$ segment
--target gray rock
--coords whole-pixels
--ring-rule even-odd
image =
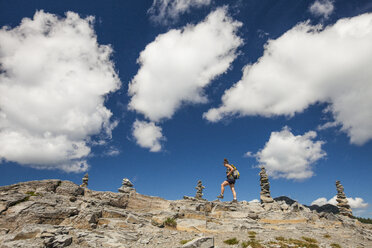
[[[44,238],[43,242],[46,248],[59,248],[66,247],[70,245],[71,245],[73,238],[72,240],[72,236],[68,235],[63,235],[65,234],[53,236],[50,235],[50,232],[48,236],[46,233],[41,237]]]
[[[0,214],[5,211],[6,211],[8,207],[7,206],[4,202],[0,202]]]
[[[73,183],[69,181],[62,181],[60,185],[57,187],[56,192],[57,194],[71,196],[80,196],[84,194],[84,189]]]
[[[281,209],[284,211],[289,209],[289,206],[284,202],[283,201],[280,205]]]
[[[40,234],[40,238],[44,239],[45,238],[54,238],[55,234],[53,233],[47,232],[43,232],[45,233]]]
[[[15,192],[11,194],[4,194],[0,195],[0,214],[5,211],[10,207],[14,206],[22,202],[27,201],[28,201],[30,196],[26,194]]]
[[[325,218],[331,221],[337,221],[340,220],[336,217],[338,216],[336,216],[332,213],[325,213],[324,218]]]
[[[126,220],[128,223],[137,224],[139,224],[141,222],[140,219],[132,214],[129,214]]]
[[[133,241],[137,241],[139,238],[137,233],[133,233],[133,232],[131,233],[127,232],[122,234],[123,235],[122,238],[126,240]]]
[[[0,228],[0,235],[4,235],[8,233],[9,231],[9,229],[5,228]]]
[[[122,186],[117,190],[121,193],[124,193],[129,194],[127,193],[135,192],[135,189],[133,188],[133,184],[128,178],[124,178],[122,182]]]
[[[51,179],[53,180],[45,180],[33,181],[23,182],[11,185],[5,186],[0,186],[0,199],[4,194],[11,195],[13,194],[6,194],[10,192],[15,193],[24,193],[33,191],[34,192],[55,192],[56,188],[61,184],[61,180]]]
[[[246,216],[249,218],[255,220],[259,219],[259,215],[256,213],[250,213]]]
[[[144,244],[149,244],[152,238],[153,237],[147,237],[149,238],[144,238],[140,240],[139,239],[139,243]]]
[[[264,209],[269,212],[276,212],[281,211],[281,209],[280,205],[276,202],[267,202],[262,204]],[[280,213],[282,212],[278,213],[278,214],[282,214]]]
[[[214,237],[202,237],[198,238],[189,242],[182,246],[182,248],[213,248],[214,246]]]
[[[104,208],[104,210],[102,212],[102,217],[105,218],[125,218],[129,215],[128,214],[125,210],[119,209],[108,208]]]
[[[68,235],[57,235],[59,236],[55,236],[53,243],[53,247],[59,248],[61,247],[65,247],[69,246],[72,242],[72,237]]]
[[[297,202],[295,202],[295,203],[291,205],[290,210],[294,212],[303,211],[307,212],[311,212],[311,210],[303,205]]]

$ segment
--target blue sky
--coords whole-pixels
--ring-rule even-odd
[[[124,177],[130,178],[139,193],[178,200],[184,195],[194,195],[197,181],[202,180],[206,188],[204,193],[205,199],[214,200],[225,177],[225,168],[221,165],[225,157],[239,169],[241,176],[236,185],[239,200],[259,199],[259,166],[264,165],[269,173],[272,197],[286,195],[304,204],[334,202],[336,180],[341,180],[356,216],[372,217],[371,197],[372,105],[372,4],[368,1],[307,1],[303,0],[217,1],[182,0],[170,3],[164,0],[132,1],[0,1],[0,160],[0,186],[22,181],[58,178],[80,183],[83,175],[89,173],[89,188],[96,190],[116,191]],[[228,188],[225,200],[233,199]]]

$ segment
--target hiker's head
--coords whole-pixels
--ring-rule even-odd
[[[227,164],[229,163],[227,159],[225,158],[224,157],[224,162],[222,163]]]

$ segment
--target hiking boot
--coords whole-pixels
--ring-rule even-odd
[[[233,199],[232,202],[233,203],[237,203],[238,202],[237,199]]]
[[[217,196],[217,198],[222,199],[225,197],[221,194]]]

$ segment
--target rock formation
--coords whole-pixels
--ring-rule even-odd
[[[82,179],[82,184],[79,186],[82,187],[87,188],[88,184],[89,177],[87,172]]]
[[[266,171],[264,167],[261,167],[261,170],[259,174],[260,176],[260,187],[261,185],[260,199],[262,204],[273,203],[274,201],[271,196],[270,193],[270,187],[268,177],[266,173]]]
[[[194,198],[170,201],[157,197],[143,195],[134,191],[127,180],[123,180],[124,189],[131,188],[130,193],[100,192],[81,187],[69,181],[55,180],[45,180],[26,182],[0,187],[0,248],[63,247],[102,247],[107,248],[122,247],[131,248],[220,247],[247,247],[243,243],[250,243],[252,247],[270,248],[289,247],[372,247],[372,226],[342,215],[329,213],[317,213],[294,201],[290,206],[283,200],[278,203],[279,209],[266,210],[261,203],[242,201],[236,203],[198,200]],[[240,244],[230,246],[223,242],[234,237]],[[308,243],[303,237],[315,239],[315,243]]]
[[[195,197],[197,199],[202,199],[203,193],[203,189],[204,189],[206,188],[202,185],[202,181],[200,180],[198,180],[197,187],[194,189],[198,189],[197,190]]]
[[[124,178],[122,181],[122,186],[117,190],[121,193],[126,193],[135,192],[135,188],[134,190],[132,182],[127,178]]]
[[[352,215],[352,211],[349,204],[348,205],[348,201],[344,192],[344,188],[340,182],[341,181],[336,181],[337,197],[336,199],[338,208],[339,208],[340,214],[351,217]]]

